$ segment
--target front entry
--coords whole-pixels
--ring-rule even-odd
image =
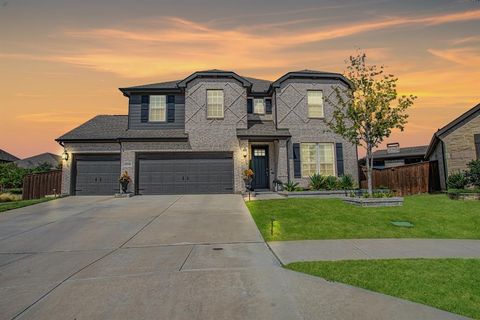
[[[252,146],[252,167],[254,174],[253,187],[256,189],[269,189],[269,165],[268,146]]]

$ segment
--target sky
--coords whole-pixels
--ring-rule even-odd
[[[415,94],[419,97],[409,112],[409,122],[404,132],[395,132],[384,142],[400,142],[401,146],[427,145],[435,131],[480,102],[480,0],[401,0],[330,1],[308,0],[249,0],[235,1],[175,0],[171,1],[155,0],[81,0],[0,0],[0,148],[22,158],[44,152],[61,152],[61,147],[53,140],[98,114],[127,114],[128,101],[117,88],[127,86],[181,79],[198,70],[213,69],[232,70],[242,75],[271,80],[275,80],[289,71],[309,69],[344,73],[346,59],[358,50],[364,51],[370,63],[382,65],[399,78],[399,94]]]

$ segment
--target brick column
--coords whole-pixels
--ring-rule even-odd
[[[288,171],[287,166],[288,168],[287,147],[287,140],[283,139],[278,141],[278,149],[277,170],[277,179],[281,180],[284,183],[288,182]]]

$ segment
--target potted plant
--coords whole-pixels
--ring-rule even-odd
[[[122,193],[127,193],[128,185],[131,181],[131,178],[126,170],[121,174],[119,180],[121,187]]]
[[[283,183],[282,181],[278,179],[274,179],[273,181],[274,187],[276,192],[281,191],[283,191]]]
[[[244,179],[246,189],[251,191],[252,190],[252,186],[251,184],[254,176],[254,172],[252,169],[248,168],[249,169],[244,170],[243,175],[243,181]]]

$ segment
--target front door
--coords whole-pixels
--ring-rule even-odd
[[[269,169],[268,165],[269,163],[268,150],[268,146],[252,146],[252,167],[254,174],[253,187],[256,189],[269,189]]]

